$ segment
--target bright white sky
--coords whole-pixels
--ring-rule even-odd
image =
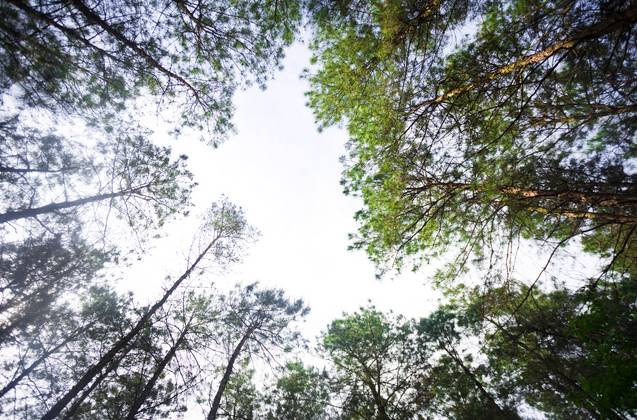
[[[238,282],[259,282],[262,286],[282,288],[291,298],[302,298],[312,309],[303,328],[305,337],[312,340],[332,321],[345,311],[353,312],[371,300],[377,307],[415,317],[427,315],[434,307],[439,295],[426,282],[427,274],[409,274],[379,281],[374,278],[374,266],[362,252],[347,251],[347,234],[357,229],[352,214],[361,207],[357,199],[344,196],[339,181],[342,167],[339,158],[345,151],[346,131],[339,129],[330,129],[318,134],[311,111],[305,106],[307,83],[298,76],[309,63],[310,53],[304,45],[296,44],[288,50],[284,70],[277,73],[265,92],[255,87],[236,95],[235,123],[239,133],[231,137],[216,150],[195,138],[175,140],[157,131],[159,143],[169,142],[177,154],[188,154],[190,168],[199,184],[194,195],[195,206],[189,219],[177,221],[170,226],[168,237],[154,244],[154,251],[133,268],[133,273],[125,276],[121,285],[152,302],[159,293],[166,273],[181,273],[189,240],[198,221],[196,216],[222,194],[244,208],[249,222],[261,232],[261,238],[250,247],[245,261],[228,272],[215,276],[217,286],[224,289]]]
[[[307,81],[300,79],[301,71],[309,65],[310,52],[303,44],[297,43],[288,49],[283,71],[278,71],[265,92],[255,87],[236,95],[235,124],[239,132],[216,149],[202,143],[197,136],[176,140],[163,130],[155,129],[157,142],[171,145],[176,153],[189,155],[189,166],[199,184],[193,196],[195,206],[189,218],[177,220],[168,226],[166,237],[153,243],[154,250],[122,277],[121,288],[132,290],[143,303],[151,303],[161,294],[167,274],[180,275],[185,269],[185,253],[200,221],[197,216],[223,194],[244,208],[248,221],[262,233],[260,239],[250,247],[244,261],[227,272],[210,276],[218,289],[228,289],[238,282],[247,283],[258,281],[262,287],[283,288],[290,298],[303,298],[312,310],[301,330],[312,341],[333,320],[371,302],[379,308],[412,317],[426,316],[434,309],[441,296],[429,283],[434,268],[425,267],[417,273],[408,273],[379,280],[374,277],[374,267],[363,252],[348,251],[348,233],[357,231],[353,215],[362,206],[358,199],[344,196],[339,182],[342,166],[338,158],[345,153],[346,131],[334,127],[319,134],[304,94],[308,89]],[[564,250],[545,274],[557,276],[560,280],[578,287],[582,279],[594,272],[600,260],[582,255],[574,245]],[[516,260],[515,278],[531,283],[536,279],[548,257],[551,248],[541,251],[523,244]],[[149,124],[158,124],[155,118]]]

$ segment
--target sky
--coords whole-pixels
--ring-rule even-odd
[[[165,237],[155,243],[154,248],[120,280],[120,287],[133,291],[142,303],[151,303],[161,292],[166,273],[180,274],[185,266],[184,255],[199,222],[197,216],[222,194],[244,209],[248,221],[262,233],[257,242],[251,245],[243,262],[222,273],[211,274],[217,288],[226,289],[239,282],[246,284],[257,281],[263,287],[283,288],[291,299],[302,298],[312,309],[301,329],[305,337],[312,340],[333,320],[371,302],[379,308],[412,317],[424,316],[433,310],[440,296],[428,283],[430,271],[390,276],[381,280],[375,278],[375,268],[362,251],[348,251],[348,234],[357,230],[353,215],[362,206],[357,198],[344,196],[339,182],[342,168],[339,158],[344,154],[347,135],[344,129],[331,128],[319,133],[311,111],[305,104],[304,92],[308,89],[307,82],[299,77],[309,63],[310,53],[305,45],[296,42],[287,52],[283,70],[276,73],[265,91],[255,87],[236,94],[234,123],[238,131],[216,149],[201,142],[197,136],[176,140],[161,129],[155,129],[155,142],[172,145],[175,154],[188,154],[189,168],[198,184],[193,197],[195,206],[190,217],[176,221],[167,227]]]
[[[303,334],[312,344],[331,321],[371,303],[380,309],[416,318],[427,315],[435,309],[443,295],[432,287],[433,267],[425,266],[416,273],[391,274],[379,280],[375,278],[375,267],[362,251],[348,251],[348,233],[357,232],[353,214],[363,206],[358,198],[345,196],[340,185],[342,166],[339,158],[345,154],[346,130],[334,126],[319,133],[311,111],[305,104],[308,85],[300,76],[309,63],[310,52],[304,44],[297,42],[287,50],[283,70],[275,73],[266,90],[254,87],[236,94],[234,123],[238,130],[216,149],[202,142],[198,135],[175,138],[151,115],[146,124],[155,128],[155,142],[172,146],[175,155],[186,154],[190,170],[199,184],[193,195],[194,207],[189,218],[174,221],[166,229],[164,238],[154,241],[152,251],[122,275],[119,287],[134,292],[141,304],[153,303],[164,290],[166,274],[180,275],[185,269],[187,251],[201,221],[196,217],[223,194],[244,209],[248,222],[261,232],[259,239],[249,247],[243,262],[225,271],[206,274],[219,290],[228,290],[238,283],[247,284],[257,281],[263,287],[282,288],[291,299],[302,298],[312,310],[300,327]],[[542,250],[523,243],[516,252],[514,277],[531,285],[542,272],[542,285],[550,284],[544,280],[553,276],[578,288],[582,280],[599,269],[600,260],[582,254],[577,245],[562,249],[545,272],[541,270],[553,249],[549,246]],[[482,281],[477,277],[466,282]]]

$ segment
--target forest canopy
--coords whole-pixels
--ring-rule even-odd
[[[0,0],[0,419],[149,419],[153,418],[260,419],[406,419],[637,418],[637,5],[636,1],[520,0],[265,0]],[[223,196],[199,209],[192,197],[199,184],[186,155],[155,141],[156,130],[170,132],[175,143],[195,135],[214,148],[233,133],[234,93],[254,85],[263,89],[281,67],[287,47],[307,39],[312,58],[302,76],[307,83],[306,100],[319,129],[342,126],[347,135],[341,185],[361,206],[354,215],[358,231],[350,235],[352,251],[363,251],[376,268],[378,280],[392,288],[387,278],[406,269],[437,268],[427,282],[443,295],[435,308],[413,318],[379,308],[376,301],[332,320],[315,341],[302,333],[311,308],[286,290],[257,283],[217,284],[230,268],[239,264],[259,234],[241,207]],[[118,286],[136,280],[127,270],[133,260],[143,261],[167,229],[193,219],[198,221],[182,260],[169,273],[152,272],[155,299],[147,303]],[[520,247],[540,255],[530,273],[519,271],[517,257]],[[572,263],[594,260],[594,272],[569,271]]]

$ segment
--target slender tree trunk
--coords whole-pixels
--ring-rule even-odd
[[[508,185],[498,185],[493,190],[509,197],[524,199],[554,199],[566,203],[582,204],[604,206],[632,206],[637,204],[637,196],[633,193],[611,193],[590,191],[572,190],[557,190],[526,188]],[[475,191],[483,193],[488,191],[484,188],[470,183],[460,182],[426,182],[425,180],[424,185],[408,188],[409,192],[418,194],[436,187],[449,191]]]
[[[75,415],[77,411],[85,400],[102,381],[113,371],[119,366],[119,364],[128,352],[128,351],[123,355],[122,355],[111,363],[95,380],[89,387],[85,389],[83,393],[77,398],[69,409],[64,415],[63,420],[68,420],[72,419]]]
[[[55,170],[51,169],[31,168],[19,168],[11,167],[0,165],[0,173],[26,174],[29,173],[59,173],[76,169],[78,168],[63,168]]]
[[[51,355],[57,352],[61,348],[73,340],[81,330],[78,330],[66,338],[60,343],[49,350],[45,351],[41,356],[32,363],[17,376],[6,385],[0,390],[0,398],[1,398],[15,387],[20,381],[26,377],[44,361]]]
[[[570,204],[582,206],[587,208],[596,207],[630,208],[637,205],[637,197],[633,194],[572,190],[553,190],[525,188],[508,185],[502,185],[494,188],[493,192],[501,194],[502,198],[494,199],[519,204],[531,211],[544,214],[560,216],[573,219],[581,219],[602,220],[613,223],[637,223],[637,216],[620,213],[611,213],[604,211],[593,211],[572,209],[565,206]],[[431,182],[424,185],[408,188],[407,193],[411,195],[417,195],[433,188],[441,188],[448,194],[452,194],[456,191],[474,191],[478,193],[484,193],[489,192],[484,188],[469,183],[457,182]],[[533,199],[553,200],[556,204],[553,208],[534,204]]]
[[[441,343],[444,350],[465,373],[471,380],[478,389],[483,396],[494,409],[501,414],[505,414],[505,412],[494,399],[490,392],[486,390],[481,382],[476,378],[474,374],[462,361],[454,349],[449,349],[445,343]]]
[[[528,121],[531,126],[542,126],[562,124],[580,124],[594,121],[602,117],[618,115],[628,113],[633,113],[637,111],[637,105],[629,105],[617,107],[591,104],[592,105],[586,105],[594,108],[602,108],[602,110],[593,111],[585,114],[579,113],[575,113],[568,115],[559,116],[553,115],[545,115],[530,117]]]
[[[134,194],[140,192],[146,186],[121,190],[116,192],[101,194],[69,201],[51,203],[40,207],[31,208],[7,212],[0,215],[0,224],[20,219],[36,217],[40,215],[85,205],[92,203],[119,197]]]
[[[146,384],[140,394],[133,403],[125,420],[134,420],[140,409],[143,404],[149,396],[159,378],[166,367],[170,362],[172,360],[181,344],[185,341],[187,333],[189,332],[189,325],[186,325],[177,340],[160,362],[150,380]]]
[[[155,304],[141,317],[133,328],[124,336],[114,343],[110,350],[101,357],[99,361],[89,368],[73,387],[43,415],[42,420],[51,420],[57,417],[61,412],[95,377],[99,375],[103,368],[111,362],[119,352],[126,348],[136,335],[140,333],[144,327],[151,318],[163,305],[184,280],[188,278],[208,252],[220,238],[218,234],[199,255],[193,263],[188,268],[173,284]]]
[[[637,216],[613,213],[584,211],[574,211],[561,209],[561,207],[551,208],[536,206],[530,206],[528,209],[535,212],[548,215],[561,216],[571,219],[582,219],[599,220],[615,224],[633,224],[637,223]]]
[[[256,328],[252,326],[244,335],[233,351],[227,365],[214,398],[212,406],[207,416],[207,420],[216,420],[220,406],[222,397],[224,392],[233,370],[234,363],[241,352],[243,347]]]

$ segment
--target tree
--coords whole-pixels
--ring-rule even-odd
[[[222,134],[230,128],[231,96],[236,87],[251,81],[264,85],[270,69],[278,65],[283,55],[283,47],[292,42],[300,12],[298,3],[294,1],[191,1],[187,0],[150,2],[131,0],[105,1],[89,1],[75,0],[60,5],[44,1],[27,2],[12,0],[3,3],[0,12],[4,17],[0,33],[0,89],[6,93],[13,85],[19,88],[17,96],[27,105],[93,117],[99,113],[116,114],[141,95],[150,95],[163,108],[175,104],[181,107],[180,125],[203,127],[208,124],[212,134]]]
[[[64,411],[63,418],[109,418],[113,419],[130,418],[148,418],[165,417],[187,410],[185,401],[192,393],[203,372],[192,359],[194,353],[200,353],[213,348],[215,333],[219,329],[217,317],[219,313],[218,302],[210,295],[196,294],[191,291],[184,292],[170,300],[147,325],[127,350],[119,355],[113,364],[102,371],[103,379],[93,382],[83,393],[84,398],[76,398],[69,408]],[[205,350],[199,347],[201,341],[206,342]],[[145,312],[147,308],[139,308],[137,312]],[[126,331],[120,331],[120,335]]]
[[[208,420],[214,420],[220,415],[221,401],[227,386],[232,377],[234,367],[245,355],[248,359],[260,356],[267,360],[272,360],[277,351],[289,351],[299,340],[300,336],[298,332],[292,328],[292,323],[307,314],[309,310],[301,300],[290,301],[281,289],[257,289],[256,284],[251,284],[244,288],[238,287],[224,302],[227,307],[223,319],[228,358],[224,368],[215,393],[210,402],[210,409],[207,416]]]
[[[184,281],[188,279],[191,275],[208,255],[222,264],[230,262],[237,258],[242,244],[252,236],[252,229],[248,226],[241,210],[224,199],[212,206],[201,229],[202,234],[200,250],[194,260],[190,261],[186,270],[176,279],[159,299],[143,313],[127,332],[123,333],[97,361],[88,367],[85,371],[58,401],[43,415],[42,419],[54,419],[75,399],[79,397],[84,389],[88,387],[91,382],[98,383],[104,378],[99,375],[115,361],[120,354],[124,353],[144,329],[152,319]]]
[[[225,387],[219,411],[221,417],[231,420],[249,420],[258,419],[261,406],[261,395],[254,383],[253,378],[255,370],[249,367],[249,360],[245,360],[233,369],[233,373]]]
[[[24,418],[35,418],[42,415],[51,401],[58,397],[69,383],[73,381],[77,374],[95,354],[99,354],[103,346],[115,340],[129,324],[132,313],[132,301],[130,296],[120,296],[111,289],[101,286],[91,286],[82,294],[77,305],[59,304],[49,309],[47,322],[42,322],[34,327],[25,329],[14,336],[14,340],[3,349],[3,385],[1,393],[3,414]]]
[[[266,412],[265,417],[269,419],[281,419],[288,420],[299,419],[316,420],[330,418],[328,407],[331,397],[331,391],[326,372],[321,373],[317,369],[310,366],[306,367],[301,361],[290,361],[282,368],[280,375],[273,386],[265,394],[264,400],[270,408]]]
[[[165,348],[160,353],[156,363],[152,364],[145,377],[133,391],[130,405],[125,416],[128,419],[137,419],[140,415],[149,416],[166,415],[167,406],[174,405],[194,390],[196,384],[205,373],[202,369],[193,368],[198,362],[191,363],[188,359],[195,357],[195,353],[203,353],[210,350],[212,345],[217,344],[220,317],[222,309],[213,294],[187,292],[179,299],[175,299],[170,308],[164,308],[165,317],[162,315],[163,333],[154,335],[164,343],[160,348]],[[165,380],[166,376],[172,371],[174,379]],[[179,405],[175,408],[181,411],[187,408],[183,405]],[[164,405],[164,412],[157,411]],[[183,383],[177,383],[179,378]]]
[[[474,362],[475,354],[463,340],[473,337],[476,332],[467,327],[468,321],[465,314],[458,314],[451,305],[443,306],[437,309],[429,316],[420,320],[418,326],[419,341],[421,346],[430,352],[434,351],[440,353],[432,362],[431,371],[431,387],[434,394],[432,405],[439,415],[455,418],[514,419],[520,418],[514,405],[515,401],[514,394],[510,389],[501,387],[499,383],[488,379],[493,376],[488,365]]]
[[[411,322],[398,317],[387,316],[372,307],[362,309],[358,312],[332,322],[322,338],[322,351],[335,367],[335,379],[341,388],[343,418],[391,419],[396,418],[412,418],[428,408],[431,397],[428,388],[427,358],[429,354],[421,352],[417,345],[416,336]]]
[[[362,195],[365,207],[355,215],[361,225],[353,247],[363,248],[376,263],[401,266],[407,256],[435,257],[452,247],[457,253],[443,279],[455,279],[472,259],[487,260],[485,266],[506,260],[507,246],[519,237],[538,239],[558,248],[573,238],[581,238],[586,249],[609,259],[609,269],[634,271],[636,211],[635,175],[624,164],[635,156],[634,55],[637,8],[634,2],[551,1],[545,2],[460,2],[434,1],[361,1],[312,4],[315,32],[313,47],[318,68],[309,78],[312,86],[308,99],[320,124],[329,125],[345,121],[351,137],[343,180],[345,191]],[[470,34],[454,45],[457,35],[469,29]]]
[[[633,279],[602,283],[593,288],[584,288],[573,291],[559,289],[544,293],[522,285],[485,291],[474,290],[468,299],[466,310],[485,333],[484,352],[495,375],[510,383],[530,405],[559,417],[626,418],[636,415],[637,402],[632,391],[637,383],[637,366],[634,353],[636,324],[633,307],[636,291]]]
[[[43,134],[40,130],[26,127],[15,117],[0,123],[0,143],[3,147],[0,153],[0,184],[7,204],[0,214],[0,224],[13,223],[26,220],[34,220],[47,231],[56,231],[58,226],[74,221],[71,216],[88,207],[93,209],[103,221],[102,232],[107,228],[111,212],[126,220],[126,224],[142,232],[153,226],[160,225],[173,214],[188,214],[190,193],[194,185],[191,174],[185,167],[185,155],[173,160],[171,156],[171,148],[155,146],[147,138],[148,133],[134,127],[104,127],[102,138],[98,138],[93,150],[57,134]]]

